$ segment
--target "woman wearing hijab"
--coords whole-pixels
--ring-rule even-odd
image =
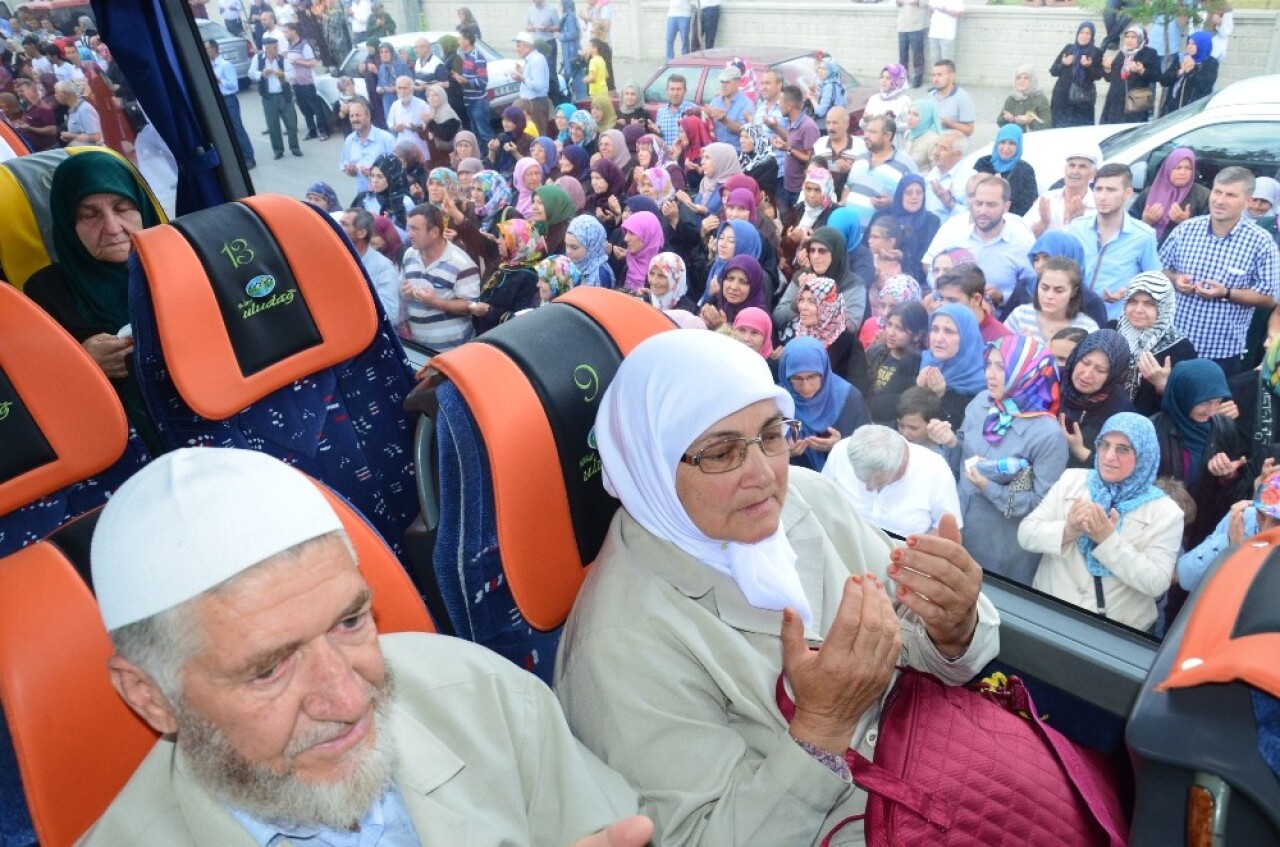
[[[544,240],[544,248],[548,255],[563,254],[568,225],[575,212],[572,201],[567,193],[557,185],[544,185],[536,190],[533,205],[533,214],[532,219],[535,223],[535,229]]]
[[[456,133],[453,138],[453,148],[449,155],[449,166],[456,171],[464,159],[473,157],[480,158],[485,155],[479,146],[478,140],[474,133],[468,130],[463,130]]]
[[[1155,229],[1158,242],[1162,243],[1176,225],[1192,217],[1208,214],[1209,189],[1195,181],[1196,171],[1196,153],[1189,148],[1179,147],[1170,152],[1161,164],[1156,176],[1149,187],[1137,196],[1130,207],[1129,214],[1140,219]]]
[[[544,181],[551,181],[558,172],[559,156],[559,150],[551,139],[544,136],[533,138],[530,149],[530,156],[538,162],[541,168]]]
[[[580,182],[586,190],[590,188],[590,155],[584,147],[574,144],[569,144],[561,149],[559,161],[561,173],[572,177]]]
[[[943,129],[937,115],[932,98],[923,98],[912,102],[901,125],[905,128],[902,138],[901,150],[911,158],[920,172],[927,173],[932,165],[932,150]]]
[[[342,211],[342,207],[334,189],[327,182],[318,182],[311,185],[307,190],[305,196],[306,201],[318,206],[322,210],[330,213]]]
[[[646,285],[641,291],[644,298],[651,305],[665,312],[680,310],[696,314],[697,307],[688,296],[686,265],[680,255],[670,252],[662,252],[653,257],[648,268]]]
[[[544,246],[532,223],[523,219],[513,218],[497,225],[500,264],[482,286],[479,302],[483,307],[476,310],[474,320],[477,335],[492,329],[519,311],[533,307],[538,302],[536,265],[545,255]]]
[[[1145,30],[1140,24],[1134,23],[1126,28],[1121,38],[1119,52],[1104,61],[1104,72],[1110,84],[1100,120],[1101,124],[1144,123],[1150,119],[1155,102],[1155,89],[1160,80],[1160,59],[1155,50],[1148,46]],[[1144,91],[1146,108],[1131,111],[1130,106],[1135,104],[1130,94]]]
[[[594,287],[615,288],[615,279],[607,260],[607,234],[604,228],[594,216],[584,214],[574,217],[570,222],[565,235],[565,252],[582,272],[582,285]]]
[[[841,234],[847,247],[847,268],[853,276],[862,281],[865,289],[866,281],[876,279],[875,259],[863,236],[863,227],[857,211],[847,207],[841,206],[834,209],[827,220],[827,225]]]
[[[586,149],[589,155],[595,153],[597,148],[596,143],[598,132],[597,124],[589,111],[578,109],[569,118],[569,134],[571,144],[578,145]]]
[[[773,332],[771,319],[765,310],[753,307],[741,309],[733,323],[733,337],[757,353],[770,363],[771,371],[776,371],[777,364],[772,355],[773,349],[772,336]]]
[[[505,108],[501,117],[503,130],[494,138],[489,141],[486,159],[486,166],[503,173],[512,173],[517,161],[529,158],[537,164],[529,155],[532,139],[525,131],[528,121],[527,117],[521,109],[513,105]]]
[[[1212,35],[1203,29],[1188,36],[1186,51],[1182,56],[1180,62],[1171,66],[1160,79],[1165,91],[1161,112],[1162,117],[1212,93],[1218,75],[1219,63],[1212,55]]]
[[[721,281],[718,292],[703,306],[699,314],[708,329],[718,330],[724,327],[732,327],[739,312],[745,308],[763,308],[766,303],[763,272],[758,261],[750,255],[741,254],[729,259],[721,272]]]
[[[803,187],[798,201],[788,212],[784,233],[784,239],[792,244],[799,244],[806,240],[814,230],[826,225],[828,218],[838,206],[834,192],[834,181],[830,172],[822,168],[811,168],[804,175]]]
[[[431,164],[436,167],[449,165],[454,166],[452,156],[455,146],[462,136],[470,136],[473,149],[467,156],[477,156],[475,134],[463,131],[461,119],[448,100],[446,92],[442,86],[435,84],[427,87],[427,100],[433,111],[426,124],[430,139],[429,145]]]
[[[483,170],[474,177],[472,185],[472,196],[480,231],[496,236],[496,225],[507,219],[514,210],[512,206],[513,196],[510,186],[502,175],[493,170]]]
[[[590,113],[596,123],[597,131],[601,134],[617,128],[617,116],[611,98],[606,94],[598,94],[591,97]]]
[[[921,369],[916,381],[918,385],[931,391],[941,398],[944,416],[954,431],[959,431],[966,417],[966,409],[987,384],[984,375],[983,340],[973,313],[967,306],[958,304],[944,304],[930,314],[928,345],[921,358]]]
[[[127,366],[127,358],[132,349],[132,339],[119,337],[120,330],[132,324],[128,304],[128,259],[132,251],[131,234],[166,222],[163,212],[138,172],[120,156],[104,151],[90,150],[64,159],[54,171],[48,195],[55,263],[33,274],[24,287],[24,293],[70,333],[109,378],[124,407],[127,418],[152,453],[158,455],[164,448],[149,416],[137,382]]]
[[[537,287],[540,303],[546,303],[578,285],[581,280],[581,270],[565,255],[551,255],[539,262],[535,267],[537,278]]]
[[[900,125],[905,123],[906,115],[913,102],[908,91],[908,75],[906,70],[901,64],[890,64],[883,68],[879,77],[879,90],[872,94],[865,107],[861,125],[865,129],[868,118],[889,114]]]
[[[653,134],[644,134],[636,141],[636,166],[647,169],[654,168],[661,168],[667,171],[672,186],[675,191],[684,190],[686,186],[683,170],[679,164],[672,158],[667,145],[661,135]]]
[[[626,139],[622,132],[616,129],[610,129],[606,131],[602,131],[597,141],[598,158],[612,162],[623,174],[629,183],[631,173],[634,163],[630,152],[626,145]]]
[[[945,449],[959,479],[958,492],[968,550],[982,549],[985,569],[1025,585],[1031,584],[1040,557],[1021,548],[1017,542],[1019,523],[1039,505],[1066,467],[1067,450],[1053,416],[1058,402],[1058,384],[1054,359],[1048,348],[1026,337],[1007,336],[988,346],[983,354],[985,387],[970,403],[958,433],[945,424],[931,425],[938,433],[934,440]]]
[[[626,198],[626,175],[610,159],[599,158],[590,165],[590,193],[587,199],[586,209],[595,214],[610,232],[621,222],[623,213],[622,203]]]
[[[569,197],[572,203],[574,214],[581,213],[585,207],[586,203],[586,196],[583,190],[582,184],[572,177],[563,175],[554,180],[554,184],[560,187]]]
[[[779,381],[795,401],[795,414],[801,425],[799,437],[791,446],[791,464],[821,472],[832,446],[861,426],[871,422],[864,399],[857,388],[833,372],[826,348],[814,338],[797,338],[786,345],[779,362]]]
[[[1037,201],[1039,194],[1036,175],[1032,166],[1022,159],[1023,147],[1023,131],[1017,124],[1007,123],[998,130],[991,153],[978,159],[974,166],[975,172],[999,175],[1010,184],[1010,213],[1021,216],[1026,213]]]
[[[1156,600],[1170,588],[1180,546],[1184,520],[1183,511],[1154,483],[1160,461],[1160,452],[1153,423],[1137,413],[1120,413],[1109,418],[1102,426],[1094,468],[1065,470],[1037,508],[1020,523],[1017,542],[1027,551],[1041,554],[1032,587],[1106,618],[1142,631],[1150,630],[1157,620]]]
[[[403,170],[398,159],[392,154],[383,154],[376,159],[371,167],[369,176],[370,188],[358,194],[351,204],[353,208],[364,208],[374,215],[387,215],[403,233],[405,229],[408,210],[412,208],[412,200],[408,195],[408,187]]]
[[[865,353],[848,321],[844,302],[834,281],[830,277],[810,276],[800,285],[796,300],[796,318],[789,328],[788,344],[798,338],[811,338],[819,340],[827,350],[833,370],[855,385],[865,384],[866,366]]]
[[[415,203],[420,203],[426,195],[427,178],[431,167],[421,148],[413,142],[403,141],[396,143],[393,152],[399,160],[404,171],[409,189],[409,194]]]
[[[689,114],[679,120],[680,131],[676,141],[671,148],[672,157],[676,160],[684,173],[687,189],[696,192],[702,179],[703,149],[714,141],[707,121],[699,115]]]
[[[370,240],[370,245],[399,268],[407,247],[399,232],[389,218],[379,215],[374,217],[374,231]]]
[[[656,215],[646,211],[633,214],[626,218],[620,226],[624,233],[626,249],[626,274],[623,281],[626,291],[635,292],[646,286],[649,265],[655,255],[664,250],[664,234],[662,225]]]
[[[1164,273],[1156,271],[1138,274],[1127,285],[1124,309],[1117,323],[1117,330],[1127,343],[1131,354],[1131,363],[1126,378],[1126,386],[1137,413],[1150,417],[1160,410],[1161,399],[1171,368],[1180,362],[1196,358],[1194,346],[1174,325],[1176,296],[1172,283]]]
[[[1079,25],[1075,40],[1062,49],[1050,69],[1050,74],[1056,78],[1051,101],[1052,124],[1055,128],[1095,124],[1096,83],[1103,73],[1102,60],[1104,55],[1095,43],[1096,28],[1092,22],[1085,21]]]
[[[774,323],[784,340],[795,332],[799,313],[799,294],[803,283],[812,277],[826,277],[835,281],[837,292],[842,302],[841,320],[849,325],[854,343],[866,308],[867,285],[863,279],[852,272],[844,237],[834,227],[819,227],[797,252],[797,269],[773,312]],[[837,366],[841,357],[833,353],[832,358],[842,375],[850,372]],[[864,373],[859,369],[851,380],[860,384]]]
[[[461,183],[457,173],[447,167],[433,168],[429,173],[426,181],[427,191],[427,202],[436,207],[444,210],[447,203],[451,202],[456,206],[461,200]]]
[[[825,760],[837,768],[848,747],[871,752],[863,736],[878,723],[880,703],[898,657],[940,676],[946,684],[962,684],[996,653],[995,614],[974,582],[934,611],[923,605],[928,581],[960,585],[937,569],[947,555],[970,567],[945,518],[941,537],[919,536],[892,567],[904,609],[880,591],[892,544],[844,505],[836,487],[814,474],[788,467],[794,400],[772,382],[764,361],[745,346],[717,333],[672,331],[645,340],[626,357],[603,399],[596,426],[606,489],[623,502],[566,624],[556,663],[555,688],[574,734],[604,760],[621,770],[668,841],[732,845],[750,835],[761,844],[816,844],[866,804],[864,791],[819,764]],[[802,629],[815,641],[859,643],[843,628],[861,608],[860,620],[888,627],[885,649],[807,653]],[[819,686],[853,696],[856,706],[833,714],[829,739],[811,737],[806,718]],[[777,681],[785,674],[798,712],[790,726],[778,719]],[[795,663],[820,657],[834,662],[830,672],[798,675]],[[964,619],[962,642],[951,644],[941,623]],[[855,665],[876,671],[850,680],[845,671]],[[935,578],[917,580],[916,567]]]
[[[743,172],[738,160],[738,151],[731,145],[721,142],[712,142],[703,147],[701,153],[700,178],[696,195],[689,204],[701,215],[720,215],[723,201],[720,189],[729,176]],[[687,193],[681,200],[687,198]]]
[[[1002,127],[1007,124],[1016,124],[1026,133],[1052,127],[1053,123],[1049,101],[1041,89],[1036,72],[1031,65],[1021,65],[1016,69],[1013,91],[1006,99],[997,121],[998,126]]]
[[[759,262],[762,251],[762,244],[757,230],[748,221],[736,220],[726,220],[718,227],[713,242],[713,259],[708,271],[707,282],[700,305],[708,302],[720,293],[720,286],[729,261],[737,256],[748,255]]]
[[[925,282],[927,275],[923,265],[923,255],[939,230],[941,223],[935,214],[925,208],[926,185],[923,177],[917,174],[908,174],[898,183],[889,212],[901,227],[902,236],[897,245],[903,255],[901,260],[904,271],[921,283]]]
[[[772,131],[761,124],[749,123],[743,125],[740,135],[740,144],[739,163],[741,171],[755,180],[761,191],[772,196],[776,191],[778,171],[775,153],[770,141]]]
[[[461,86],[453,82],[453,73],[461,74],[463,70],[463,61],[459,52],[459,43],[457,37],[451,33],[442,36],[437,40],[441,53],[441,64],[436,71],[437,77],[442,82],[450,83],[444,90],[448,107],[457,116],[468,115]],[[479,156],[479,151],[468,154],[472,156]],[[469,126],[469,119],[462,124]]]
[[[540,167],[536,161],[530,157],[526,157],[519,160],[515,165],[511,181],[512,186],[516,192],[515,209],[526,219],[532,219],[534,191],[542,184]]]
[[[637,82],[629,82],[622,85],[622,90],[618,92],[618,125],[619,129],[635,124],[642,126],[649,126],[649,114],[644,107],[644,94]]]
[[[391,43],[386,41],[379,43],[378,52],[379,60],[376,83],[377,94],[381,96],[382,107],[384,116],[388,114],[397,97],[395,90],[395,80],[403,75],[412,78],[412,72]]]
[[[1084,251],[1079,239],[1066,229],[1048,230],[1037,238],[1028,252],[1028,260],[1037,277],[1032,280],[1020,282],[1002,304],[1001,310],[1008,318],[1020,306],[1033,304],[1038,284],[1038,277],[1042,272],[1047,261],[1052,258],[1070,259],[1079,268],[1084,267]],[[1091,330],[1108,324],[1106,305],[1095,291],[1087,286],[1081,286],[1082,301],[1081,312],[1096,324]]]
[[[569,121],[573,114],[577,111],[577,107],[571,102],[566,102],[558,105],[553,115],[557,132],[554,138],[561,147],[572,143],[569,131]]]
[[[660,206],[666,202],[675,200],[676,190],[671,181],[669,172],[663,168],[654,167],[640,172],[636,182],[639,189],[636,193],[649,197]]]
[[[832,57],[821,55],[815,63],[815,71],[817,78],[817,86],[809,98],[814,118],[820,122],[824,119],[830,108],[844,105],[844,90],[839,66]]]
[[[1135,411],[1127,387],[1131,358],[1129,347],[1124,338],[1114,330],[1104,329],[1089,334],[1072,352],[1061,372],[1062,394],[1060,425],[1070,451],[1070,467],[1085,468],[1092,466],[1094,446],[1103,423],[1114,414]]]

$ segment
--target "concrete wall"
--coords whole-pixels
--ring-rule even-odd
[[[848,0],[787,2],[776,0],[723,0],[718,46],[747,45],[777,45],[808,49],[819,48],[831,52],[844,67],[866,82],[874,79],[883,65],[897,60],[896,7],[890,3],[860,4]],[[1047,72],[1058,50],[1072,39],[1080,21],[1093,17],[1101,29],[1101,15],[1073,8],[1032,8],[1009,6],[972,6],[960,24],[956,58],[962,83],[998,86],[1011,84],[1017,66],[1027,62],[1041,71],[1042,85],[1050,81]],[[1235,28],[1219,78],[1219,86],[1251,75],[1280,72],[1280,14],[1268,11],[1236,11]],[[613,38],[615,54],[662,63],[667,0],[611,0],[614,11]],[[505,52],[511,48],[510,39],[522,26],[528,0],[473,0],[470,6],[480,22],[485,39]],[[404,13],[400,20],[414,21],[423,10],[429,29],[445,28],[456,24],[456,8],[467,0],[398,0]]]

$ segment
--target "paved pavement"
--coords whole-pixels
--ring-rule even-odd
[[[287,150],[283,159],[274,162],[268,138],[263,132],[265,128],[260,97],[252,86],[239,94],[242,116],[249,136],[254,144],[258,166],[250,175],[257,193],[279,193],[302,198],[307,187],[318,181],[325,181],[334,187],[341,201],[348,202],[355,194],[354,179],[339,172],[338,163],[344,139],[334,135],[327,141],[300,141],[304,154],[301,158],[292,156]],[[992,143],[997,129],[994,120],[1007,94],[1008,90],[987,87],[968,89],[974,99],[978,120],[970,144],[970,151]],[[619,79],[649,80],[659,66],[654,63],[615,57],[615,73]],[[305,133],[305,124],[299,115],[300,135]],[[925,90],[919,89],[912,93],[923,96]]]

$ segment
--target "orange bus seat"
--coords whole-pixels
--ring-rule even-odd
[[[448,380],[436,387],[440,523],[433,558],[436,586],[456,635],[483,644],[549,681],[559,632],[618,505],[604,490],[593,430],[598,403],[623,358],[642,339],[675,327],[661,312],[623,293],[580,287],[546,305],[510,321],[468,343],[434,358],[430,365]]]
[[[155,742],[156,734],[119,698],[110,683],[105,664],[112,650],[92,595],[88,554],[100,508],[63,528],[48,539],[0,561],[0,698],[8,723],[23,795],[0,797],[0,805],[21,805],[24,796],[40,845],[51,847],[73,844],[107,808]],[[373,590],[373,614],[380,632],[436,631],[420,597],[399,562],[368,521],[345,500],[322,484],[316,483],[340,517],[356,551],[361,572]],[[87,752],[85,739],[93,739],[94,750]]]
[[[413,426],[402,404],[412,385],[412,374],[396,332],[387,319],[353,248],[331,218],[305,203],[281,196],[261,195],[193,213],[136,234],[137,258],[131,265],[130,296],[141,389],[166,449],[188,446],[238,447],[272,454],[334,488],[364,513],[399,555],[404,532],[418,511],[412,459]]]

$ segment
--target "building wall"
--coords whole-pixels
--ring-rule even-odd
[[[874,79],[885,64],[897,61],[896,6],[889,3],[863,4],[852,2],[778,2],[774,0],[723,0],[718,45],[764,45],[822,49],[833,54],[841,65],[865,82]],[[1072,39],[1080,21],[1093,17],[1101,30],[1101,15],[1076,8],[972,6],[960,22],[956,58],[961,80],[970,85],[1000,86],[1011,83],[1018,65],[1031,64],[1040,72],[1042,85],[1049,85],[1048,69],[1058,51]],[[1218,87],[1250,75],[1280,72],[1280,15],[1272,11],[1238,11]],[[614,15],[613,43],[616,55],[650,60],[656,65],[662,62],[667,3],[663,0],[612,0]],[[522,28],[528,0],[486,0],[471,3],[486,40],[506,53],[511,47],[510,38]],[[462,0],[399,0],[405,21],[414,21],[422,8],[429,29],[445,28],[456,23],[456,10]],[[577,0],[578,9],[585,8],[585,0]]]

